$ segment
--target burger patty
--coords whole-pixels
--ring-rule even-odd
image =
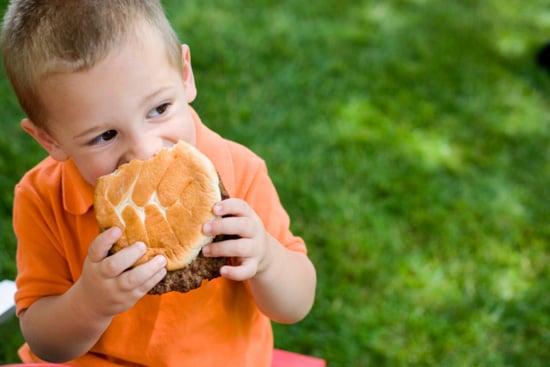
[[[155,295],[166,293],[171,291],[175,291],[184,293],[199,287],[201,286],[203,280],[211,280],[220,276],[220,267],[228,263],[228,259],[223,257],[210,258],[204,257],[201,252],[189,265],[181,269],[173,271],[168,271],[164,278],[148,292],[148,294]]]

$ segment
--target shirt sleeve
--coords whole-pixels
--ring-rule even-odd
[[[255,211],[262,220],[266,230],[284,246],[290,250],[302,253],[307,254],[307,250],[304,242],[302,238],[293,234],[290,228],[290,219],[280,200],[276,189],[268,173],[267,166],[263,160],[250,152],[247,154],[246,148],[239,147],[235,156],[239,160],[234,162],[235,166],[235,177],[237,192],[237,196],[246,201]],[[246,167],[239,164],[247,160]],[[248,159],[243,159],[242,155],[248,155]]]
[[[18,272],[16,283],[18,289],[15,296],[16,306],[16,311],[18,315],[35,301],[43,296],[61,294],[67,290],[71,285],[69,268],[66,261],[60,252],[59,241],[53,221],[55,216],[55,210],[44,203],[41,197],[32,187],[19,184],[15,188],[13,215],[13,225],[17,240],[17,253],[16,257]]]

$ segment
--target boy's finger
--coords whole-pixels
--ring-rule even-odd
[[[249,246],[246,242],[241,239],[231,239],[229,240],[214,242],[206,245],[202,248],[202,252],[205,257],[250,257],[252,254]]]
[[[203,232],[207,235],[237,235],[244,238],[252,238],[256,232],[256,227],[255,223],[251,218],[247,217],[224,217],[226,218],[216,219],[207,223],[203,227]]]
[[[220,273],[224,278],[229,279],[235,281],[244,281],[254,277],[257,268],[252,261],[245,261],[238,266],[225,265],[220,269]]]
[[[117,276],[134,265],[138,259],[145,254],[146,250],[146,245],[142,242],[136,242],[136,243],[119,251],[108,258],[104,259],[102,266],[104,270],[104,275],[108,277],[115,277]]]
[[[214,214],[221,216],[229,215],[238,216],[246,216],[251,215],[251,209],[247,203],[244,200],[235,198],[230,198],[217,203],[213,208]]]
[[[93,240],[88,249],[88,258],[93,262],[99,262],[105,258],[108,254],[110,249],[115,242],[121,237],[122,231],[117,227],[112,227],[101,233]]]
[[[165,264],[166,266],[166,258],[161,255],[157,255],[149,261],[138,266],[127,272],[125,272],[121,278],[121,286],[123,289],[130,290],[137,288],[143,288],[144,291],[147,291],[160,281],[166,273]]]

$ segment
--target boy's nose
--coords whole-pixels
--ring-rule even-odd
[[[131,140],[123,160],[127,162],[133,159],[145,160],[150,158],[162,148],[163,144],[161,138],[151,137],[140,137]]]

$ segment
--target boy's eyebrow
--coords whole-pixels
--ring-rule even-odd
[[[158,95],[163,93],[168,90],[173,89],[174,89],[174,86],[170,85],[168,86],[164,86],[146,96],[141,100],[142,104],[144,104],[148,101],[155,98]]]
[[[77,139],[93,133],[97,131],[98,132],[105,131],[103,130],[105,129],[100,126],[94,126],[72,137]]]

